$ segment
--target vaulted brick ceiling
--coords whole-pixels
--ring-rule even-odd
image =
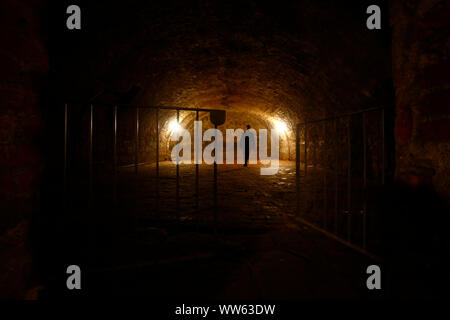
[[[360,109],[377,102],[378,96],[389,79],[391,66],[389,34],[368,31],[365,26],[366,13],[364,4],[356,2],[343,8],[342,2],[305,0],[273,5],[255,1],[229,1],[221,3],[214,1],[165,1],[161,3],[134,1],[116,5],[101,1],[84,8],[85,16],[83,34],[76,38],[70,36],[64,41],[74,41],[74,51],[64,54],[72,63],[63,67],[66,78],[64,91],[65,97],[77,98],[102,91],[99,101],[113,102],[117,96],[135,86],[142,88],[132,103],[151,105],[170,105],[190,107],[221,108],[234,112],[229,114],[244,118],[259,117],[263,119],[275,116],[283,119],[292,125],[298,121],[323,117],[349,110]]]

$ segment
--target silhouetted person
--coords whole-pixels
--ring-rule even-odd
[[[244,147],[245,160],[244,167],[247,167],[248,165],[250,149],[250,143],[249,139],[250,139],[248,135],[246,135],[245,138],[245,149]],[[248,133],[250,128],[250,125],[247,125],[247,129],[246,133]]]

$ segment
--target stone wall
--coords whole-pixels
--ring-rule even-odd
[[[448,14],[450,5],[448,1],[431,0],[391,1],[390,12],[390,20],[392,27],[392,70],[395,93],[396,116],[395,121],[395,169],[396,185],[386,191],[379,210],[382,216],[385,251],[384,255],[390,278],[387,289],[393,297],[410,298],[426,297],[430,298],[447,296],[446,288],[450,280],[446,272],[446,268],[450,243],[448,236],[448,201],[450,194],[449,178],[450,152],[449,84],[448,79],[449,65]]]
[[[393,48],[393,79],[396,92],[396,111],[397,115],[395,124],[396,142],[396,161],[397,167],[396,174],[398,179],[410,185],[416,185],[423,184],[432,186],[442,196],[448,198],[450,194],[450,138],[449,77],[450,65],[448,60],[450,44],[448,37],[448,13],[450,9],[449,1],[429,0],[420,1],[393,1],[391,5],[391,21],[393,32],[392,44]]]
[[[45,29],[43,22],[45,18],[44,5],[39,1],[6,0],[0,3],[0,42],[3,44],[0,51],[0,67],[1,71],[0,88],[0,232],[0,297],[23,297],[27,287],[31,261],[26,241],[31,216],[39,209],[39,187],[44,163],[42,151],[43,121],[41,110],[42,91],[46,83],[49,65],[46,46]]]

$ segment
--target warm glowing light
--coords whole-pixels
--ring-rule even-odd
[[[275,128],[279,133],[283,133],[287,131],[288,129],[287,125],[284,122],[277,120],[272,121],[274,122]]]
[[[178,123],[176,119],[172,120],[169,124],[169,130],[172,132],[177,132],[182,128],[179,123]]]

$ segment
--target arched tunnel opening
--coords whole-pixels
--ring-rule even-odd
[[[16,4],[18,14],[4,21],[25,38],[34,37],[32,56],[20,40],[11,48],[21,53],[15,59],[5,53],[5,64],[24,69],[15,81],[21,86],[7,86],[9,111],[2,114],[5,178],[13,187],[0,190],[2,208],[6,213],[1,221],[1,249],[11,244],[14,250],[5,250],[5,296],[37,298],[76,297],[145,296],[166,301],[185,299],[293,301],[313,299],[336,299],[431,298],[446,296],[448,240],[445,231],[448,209],[448,107],[448,85],[443,76],[448,55],[445,19],[438,14],[448,8],[448,2],[375,1],[381,10],[381,29],[368,29],[368,8],[374,1],[320,2],[309,0],[268,3],[257,1],[161,1],[141,2],[132,0],[125,3],[106,1],[80,2],[82,29],[66,28],[68,2],[37,1],[35,5]],[[82,290],[68,290],[68,265],[82,269]],[[370,290],[368,266],[381,267],[383,290]]]

